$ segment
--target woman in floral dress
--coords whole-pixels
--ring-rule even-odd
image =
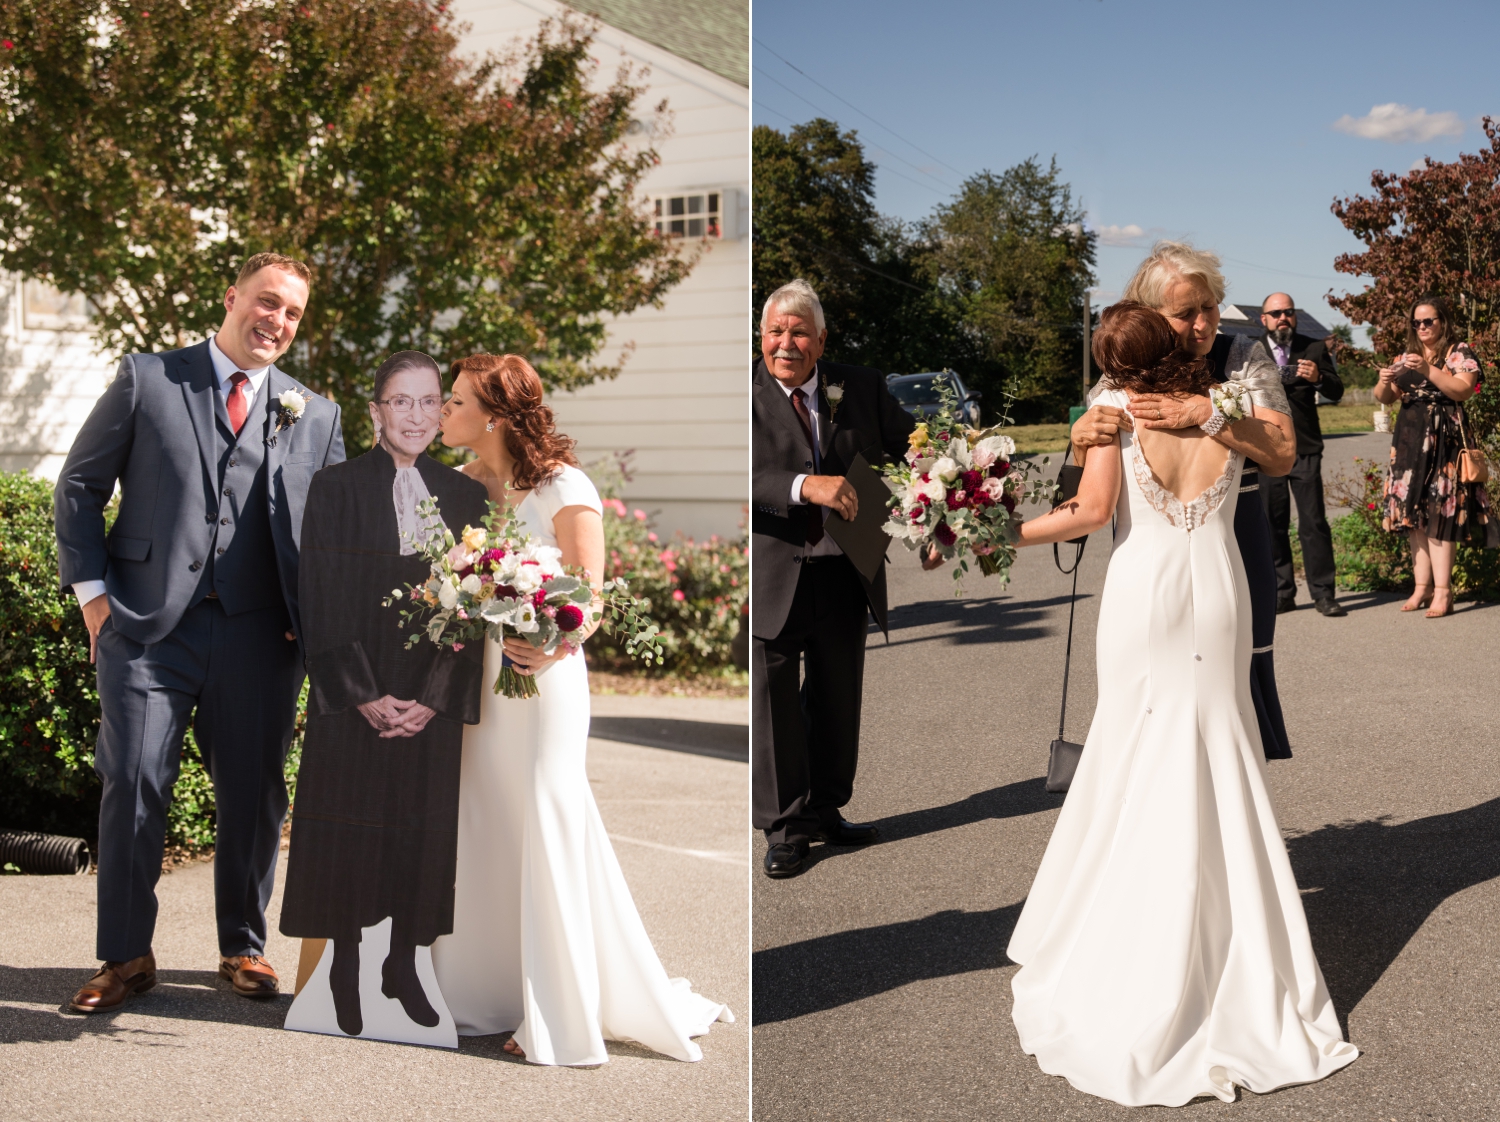
[[[1401,610],[1414,611],[1430,605],[1427,618],[1443,617],[1452,611],[1450,581],[1456,542],[1467,535],[1489,548],[1500,547],[1500,528],[1492,517],[1484,484],[1464,484],[1459,477],[1459,455],[1464,446],[1463,429],[1468,426],[1461,403],[1479,391],[1480,363],[1469,345],[1452,340],[1452,315],[1442,298],[1424,297],[1413,307],[1408,324],[1407,352],[1381,373],[1373,396],[1383,404],[1402,402],[1392,441],[1391,466],[1385,492],[1384,529],[1409,533],[1416,589]]]

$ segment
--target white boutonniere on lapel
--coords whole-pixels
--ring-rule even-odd
[[[277,442],[277,434],[285,429],[289,429],[299,421],[304,413],[311,394],[294,390],[288,390],[281,393],[277,398],[276,421],[272,434],[265,442],[270,446],[275,446]]]
[[[844,388],[842,384],[830,383],[824,386],[824,394],[829,403],[830,411],[830,419],[836,419],[837,412],[844,395]]]

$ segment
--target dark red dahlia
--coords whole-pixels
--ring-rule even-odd
[[[572,604],[566,604],[559,608],[555,617],[558,628],[564,632],[571,632],[577,629],[583,624],[584,614],[581,608]]]
[[[989,470],[989,475],[994,478],[1003,478],[1008,472],[1010,466],[1009,462],[1001,460],[993,464]]]
[[[945,522],[941,522],[933,529],[934,536],[939,543],[946,547],[950,547],[956,543],[956,534]]]

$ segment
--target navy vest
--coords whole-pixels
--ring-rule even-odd
[[[250,407],[238,439],[230,427],[222,393],[215,389],[215,436],[219,497],[219,508],[203,574],[194,602],[215,591],[226,614],[233,615],[284,603],[269,513],[266,441],[271,434],[276,413],[269,398],[271,378],[268,373]]]

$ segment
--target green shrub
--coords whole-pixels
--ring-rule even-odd
[[[60,592],[50,482],[24,473],[0,473],[0,828],[35,829],[96,840],[100,783],[92,767],[101,714],[87,631],[72,593]],[[212,788],[190,731],[185,738],[181,768],[168,817],[167,844],[201,851],[213,844],[214,816]],[[296,736],[285,767],[289,784],[293,784],[300,757],[303,706],[299,706]],[[112,523],[113,505],[106,516]]]
[[[632,593],[648,602],[647,612],[662,630],[664,665],[647,668],[613,643],[607,630],[595,634],[588,646],[591,665],[602,669],[682,676],[724,673],[734,666],[733,644],[749,594],[748,538],[728,540],[713,536],[701,543],[680,534],[663,543],[644,509],[629,508],[615,493],[629,474],[628,457],[613,466],[589,465],[604,498],[604,522],[607,556],[607,579],[625,578]]]

